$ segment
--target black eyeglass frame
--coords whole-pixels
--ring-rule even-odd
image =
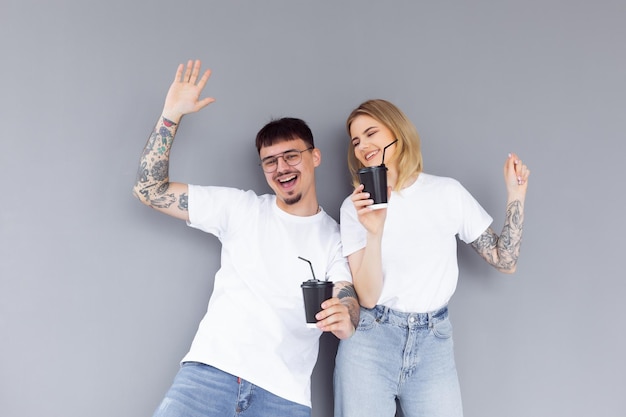
[[[315,148],[312,146],[308,148],[303,150],[298,150],[294,149],[283,152],[275,155],[271,155],[266,157],[262,159],[259,163],[264,172],[268,173],[272,173],[276,171],[278,167],[278,158],[282,158],[288,166],[295,166],[299,164],[302,160],[302,153],[313,150]],[[296,162],[289,162],[285,157],[286,154],[298,154],[299,158]],[[266,170],[264,163],[271,160],[274,160],[275,165],[273,169],[269,170]]]

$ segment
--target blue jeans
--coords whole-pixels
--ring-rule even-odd
[[[309,407],[286,400],[235,376],[231,375],[211,366],[195,362],[186,362],[181,367],[163,401],[155,412],[153,417],[231,417],[235,416],[248,417],[275,417],[279,416],[310,417],[312,412]]]
[[[396,401],[400,406],[405,417],[462,417],[462,407],[460,391],[453,350],[452,328],[446,307],[431,313],[402,313],[383,306],[377,306],[372,309],[361,308],[359,325],[352,338],[341,340],[337,354],[334,378],[335,390],[335,417],[393,417],[396,412]]]

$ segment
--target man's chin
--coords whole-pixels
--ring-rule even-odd
[[[287,205],[293,205],[299,202],[302,198],[302,194],[297,194],[297,195],[284,198],[283,197],[283,202]]]

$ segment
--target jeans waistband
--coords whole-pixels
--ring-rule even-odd
[[[423,313],[414,313],[397,311],[382,305],[378,305],[369,311],[371,311],[375,314],[376,320],[380,323],[386,323],[401,326],[411,327],[420,326],[427,326],[432,327],[435,322],[443,320],[448,317],[448,307],[447,305],[431,312]]]

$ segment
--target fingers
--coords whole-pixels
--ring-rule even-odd
[[[181,81],[184,82],[189,82],[189,78],[190,80],[192,70],[193,62],[192,60],[188,60],[183,77]]]
[[[199,73],[201,65],[201,64],[200,60],[195,60],[190,76],[189,81],[190,83],[195,84],[198,78]]]
[[[186,66],[183,64],[179,64],[176,72],[175,81],[185,83],[196,84],[197,81],[200,88],[204,88],[211,74],[210,69],[207,69],[203,74],[198,82],[198,77],[200,73],[201,65],[201,60],[188,60]]]
[[[180,82],[181,80],[182,75],[184,66],[183,64],[179,64],[177,68],[177,69],[174,82]]]
[[[211,75],[211,70],[209,69],[207,69],[202,76],[198,83],[198,87],[201,89],[203,89]],[[199,67],[198,70],[199,72]]]
[[[216,100],[212,97],[208,97],[198,101],[197,109],[199,110],[214,102]]]
[[[337,297],[334,297],[325,301],[322,305],[323,310],[316,315],[317,323],[317,327],[324,331],[343,331],[341,330],[349,331],[352,327],[352,325],[348,309],[345,305],[341,303]]]
[[[530,170],[515,153],[510,153],[505,164],[505,179],[509,180],[514,181],[520,186],[525,185],[527,181],[530,174]]]
[[[370,194],[363,191],[365,185],[361,184],[357,187],[356,187],[352,194],[351,199],[357,211],[358,212],[374,203],[373,199],[370,199]]]

